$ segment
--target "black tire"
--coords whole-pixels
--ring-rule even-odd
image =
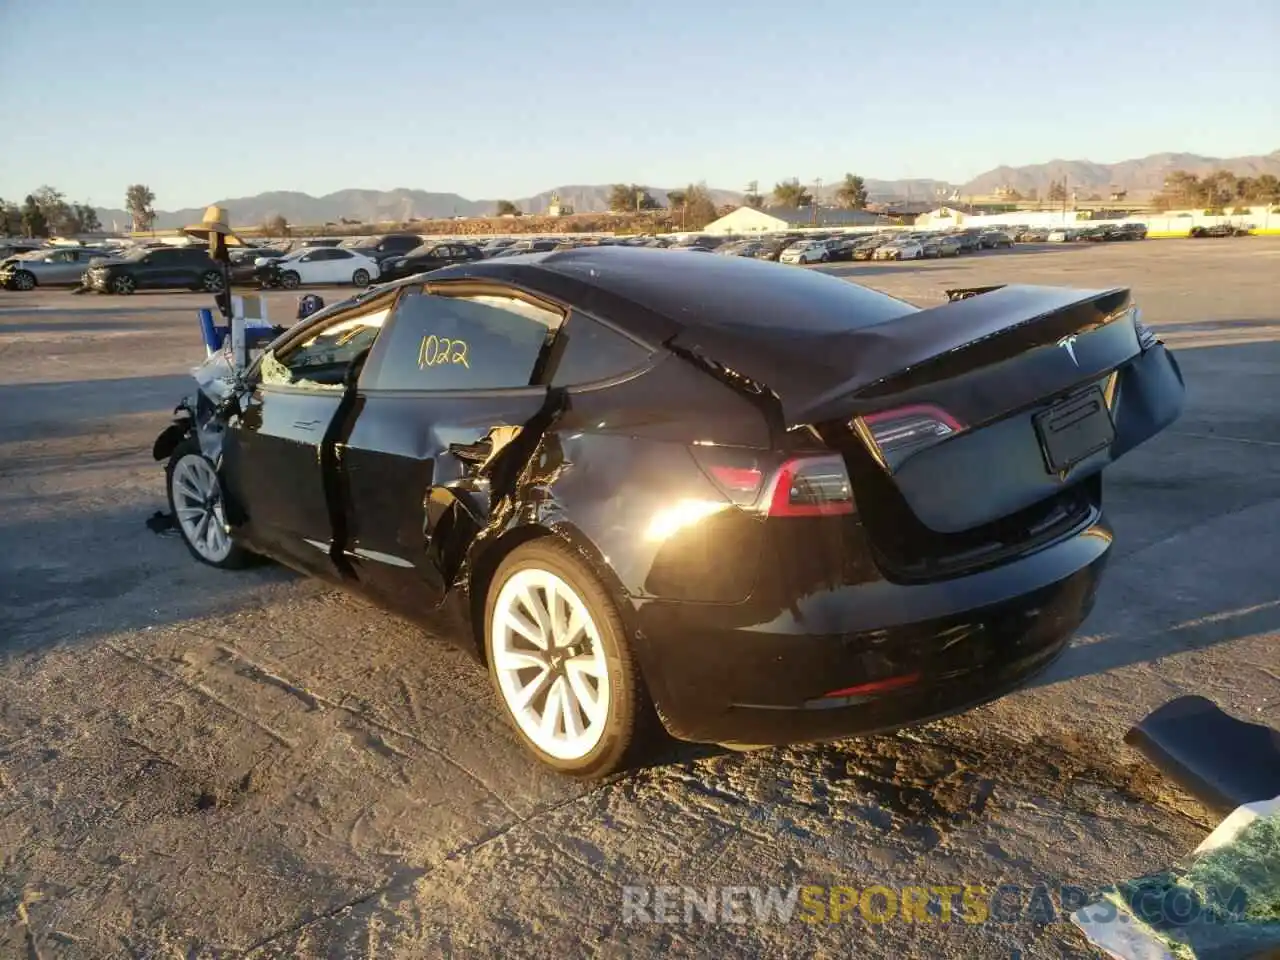
[[[360,287],[367,287],[370,283],[371,277],[367,270],[360,268],[353,273],[352,280],[353,285]]]
[[[295,271],[285,271],[280,276],[280,286],[284,289],[290,290],[297,289],[300,284],[300,277]]]
[[[136,282],[130,275],[124,274],[112,279],[110,286],[111,292],[122,295],[130,295],[134,293],[136,289]]]
[[[495,693],[513,729],[526,749],[541,762],[563,774],[584,779],[601,778],[633,764],[651,742],[657,719],[615,603],[595,574],[564,543],[549,537],[521,544],[507,555],[494,573],[485,599],[484,652]],[[583,601],[601,641],[607,668],[609,702],[602,735],[594,747],[579,759],[566,760],[550,755],[534,743],[521,728],[503,692],[495,665],[494,646],[494,612],[503,587],[515,574],[531,569],[549,572],[560,579]]]
[[[31,272],[24,270],[19,270],[14,273],[10,282],[13,289],[22,292],[33,290],[37,285],[37,281],[35,276]]]
[[[824,252],[820,258],[820,263],[826,263],[830,262],[830,257],[829,253]]]
[[[183,461],[191,457],[204,462],[216,478],[216,467],[201,452],[198,441],[193,437],[180,442],[173,451],[166,466],[166,491],[170,510],[180,537],[190,553],[200,562],[219,569],[241,569],[251,561],[253,555],[233,541],[225,556],[211,556],[208,550],[203,552],[193,544],[187,528],[180,520],[174,491],[175,477]],[[221,478],[217,477],[218,496],[222,497]]]
[[[216,294],[223,292],[225,286],[223,277],[221,272],[211,270],[204,273],[200,279],[200,287],[205,292]]]

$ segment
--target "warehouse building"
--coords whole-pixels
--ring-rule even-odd
[[[783,232],[788,230],[839,227],[871,227],[890,222],[885,218],[864,210],[852,210],[828,207],[774,207],[759,209],[748,206],[742,206],[707,225],[701,232],[718,235],[745,235]]]

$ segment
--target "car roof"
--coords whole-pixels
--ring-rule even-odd
[[[788,400],[789,408],[849,375],[846,359],[831,354],[823,346],[853,329],[917,311],[910,304],[821,272],[797,270],[749,258],[731,257],[692,258],[668,251],[608,245],[460,264],[431,273],[430,282],[471,279],[506,282],[556,298],[588,312],[596,312],[644,342],[689,350],[769,385]]]

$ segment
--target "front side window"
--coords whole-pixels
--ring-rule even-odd
[[[373,346],[390,311],[390,300],[385,300],[380,304],[365,304],[358,315],[349,314],[327,318],[301,338],[285,346],[278,354],[271,352],[264,355],[260,367],[261,383],[270,386],[295,386],[342,389],[346,375],[352,364],[362,359]]]
[[[562,322],[562,315],[554,309],[511,295],[446,295],[421,288],[404,292],[396,308],[394,322],[377,358],[372,358],[361,384],[375,390],[484,390],[529,387],[540,357]]]

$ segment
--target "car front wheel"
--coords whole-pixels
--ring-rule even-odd
[[[366,270],[362,268],[357,270],[353,273],[352,282],[354,286],[361,287],[367,287],[370,283],[370,273]]]
[[[494,687],[523,745],[541,761],[562,773],[582,778],[600,778],[626,765],[643,745],[643,732],[653,713],[616,607],[597,577],[565,546],[548,538],[520,545],[507,556],[497,570],[487,595],[485,618],[485,653]]]
[[[22,270],[15,273],[10,281],[12,288],[18,291],[31,291],[36,285],[36,280],[33,274],[26,270]]]
[[[115,294],[128,295],[134,293],[136,289],[136,283],[132,277],[127,275],[122,275],[114,278],[111,283],[111,289]]]
[[[217,294],[222,292],[224,288],[224,282],[222,274],[217,271],[210,270],[204,273],[201,277],[201,287],[206,292]]]
[[[182,442],[173,451],[166,469],[168,496],[171,510],[178,529],[190,552],[201,562],[223,569],[236,569],[244,566],[249,558],[248,552],[232,541],[226,518],[225,501],[221,480],[213,463],[201,453],[197,439],[192,438]]]
[[[293,271],[285,271],[280,276],[279,284],[282,288],[291,290],[297,288],[300,284],[300,278],[299,274]]]

